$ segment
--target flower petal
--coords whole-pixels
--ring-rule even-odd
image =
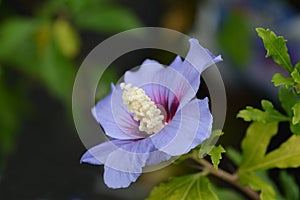
[[[117,188],[123,188],[128,187],[131,183],[136,181],[137,179],[141,174],[142,173],[130,173],[119,171],[109,167],[105,166],[104,169],[104,181],[105,183],[108,187],[116,189]]]
[[[203,142],[203,141],[209,137],[212,131],[212,127],[213,119],[212,115],[209,109],[208,103],[208,99],[206,98],[202,100],[198,99],[197,100],[200,112],[199,128],[196,134],[192,144],[190,148],[191,149],[195,148],[197,146]]]
[[[222,60],[221,56],[215,56],[207,49],[202,47],[196,39],[190,39],[190,48],[188,53],[184,61],[182,62],[179,56],[176,57],[174,61],[170,64],[170,67],[174,69],[184,76],[189,83],[192,87],[194,91],[197,91],[200,85],[200,76],[202,72],[210,66]]]
[[[92,164],[96,165],[100,165],[104,164],[107,157],[110,153],[119,148],[118,146],[111,141],[107,141],[107,142],[102,143],[91,148],[83,155],[80,161],[81,163],[83,162]]]
[[[172,156],[164,152],[157,150],[152,152],[151,152],[147,160],[146,165],[146,166],[155,165],[162,162],[162,161],[166,161],[170,159],[171,159]]]
[[[208,108],[208,100],[206,99],[202,100],[194,99],[186,105],[178,112],[176,114],[170,123],[163,128],[160,132],[151,136],[150,137],[153,143],[157,149],[166,153],[173,156],[181,155],[190,151],[192,147],[195,147],[195,144],[199,144],[207,138],[208,138],[210,134],[210,130],[212,122],[212,118]]]
[[[156,149],[153,144],[151,140],[149,138],[145,138],[145,139],[126,141],[121,141],[123,140],[118,141],[118,144],[119,148],[110,153],[105,162],[105,166],[107,166],[116,170],[124,172],[133,173],[140,173],[142,172],[142,168],[145,166],[148,159],[150,155],[150,153],[156,151]]]
[[[142,138],[142,136],[138,134],[138,123],[132,119],[130,114],[125,106],[122,101],[122,91],[119,86],[118,88],[112,87],[112,91],[103,99],[98,102],[95,107],[92,108],[92,113],[97,121],[104,128],[105,134],[113,138],[120,139],[131,139]]]
[[[147,95],[155,102],[162,105],[166,101],[170,103],[174,101],[175,97],[178,102],[183,105],[191,100],[195,95],[197,90],[193,91],[193,90],[189,83],[184,76],[177,71],[169,67],[165,68],[162,65],[155,61],[147,60],[141,66],[139,70],[133,72],[131,71],[126,71],[124,79],[126,83],[130,83],[136,86],[140,87],[145,90]],[[159,99],[164,102],[157,102],[155,99]]]

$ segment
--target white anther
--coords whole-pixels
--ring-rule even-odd
[[[134,120],[138,121],[140,122],[139,129],[140,131],[145,132],[148,134],[151,134],[159,132],[164,126],[163,119],[164,121],[164,117],[161,113],[161,111],[155,104],[147,95],[143,89],[137,87],[133,87],[129,82],[129,84],[121,83],[120,86],[123,91],[122,100],[123,98],[123,103],[128,106],[130,114],[131,113],[133,113],[134,117],[133,115]]]

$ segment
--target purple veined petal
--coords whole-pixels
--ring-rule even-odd
[[[174,94],[179,102],[181,106],[182,106],[191,100],[195,95],[197,91],[193,89],[188,81],[182,74],[175,70],[169,67],[164,67],[156,61],[146,60],[137,71],[126,71],[124,79],[126,83],[130,83],[135,86],[141,87],[143,89],[147,88],[146,93],[153,101],[155,101],[154,96],[157,100],[157,98],[163,97],[165,102],[165,97],[168,98],[167,94]],[[173,102],[174,98],[171,95],[168,102]],[[168,88],[171,93],[165,90],[161,90],[161,88]],[[164,102],[155,102],[161,105]],[[149,88],[149,84],[154,86],[151,90],[151,85]]]
[[[105,166],[104,167],[104,181],[107,186],[114,189],[120,188],[124,188],[128,187],[131,183],[136,181],[137,179],[141,174],[142,173],[130,173],[119,171],[109,167]]]
[[[171,122],[158,133],[149,137],[152,139],[153,143],[157,149],[166,153],[173,156],[181,155],[190,151],[194,144],[200,143],[210,136],[210,131],[207,127],[211,127],[212,119],[210,112],[205,109],[203,113],[202,105],[203,106],[208,109],[208,100],[206,99],[202,100],[194,99],[182,108],[174,117]],[[199,127],[203,125],[204,127]]]
[[[123,103],[122,100],[120,88],[116,87],[112,87],[112,91],[103,99],[98,102],[95,107],[92,108],[92,113],[98,123],[100,123],[104,130],[106,135],[116,139],[133,139],[142,138],[143,136],[138,134],[138,123],[132,119],[131,115],[128,113],[127,109]]]

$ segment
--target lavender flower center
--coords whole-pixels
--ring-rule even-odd
[[[133,113],[134,119],[135,120],[140,122],[139,129],[140,131],[145,132],[148,134],[151,134],[159,132],[164,126],[163,122],[164,118],[164,116],[161,112],[161,111],[155,104],[147,95],[144,90],[135,86],[134,87],[129,83],[130,84],[121,83],[120,86],[123,91],[122,100],[123,98],[123,103],[128,106],[130,114],[131,113]]]

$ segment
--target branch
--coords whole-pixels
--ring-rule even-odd
[[[211,163],[210,163],[204,159],[199,159],[194,153],[191,158],[195,160],[197,162],[204,167],[203,170],[203,171],[207,171],[209,173],[230,184],[234,186],[245,194],[249,197],[254,200],[260,200],[259,194],[250,188],[251,187],[241,185],[239,181],[238,176],[237,174],[231,174],[221,169],[218,169],[218,170],[213,167]]]

